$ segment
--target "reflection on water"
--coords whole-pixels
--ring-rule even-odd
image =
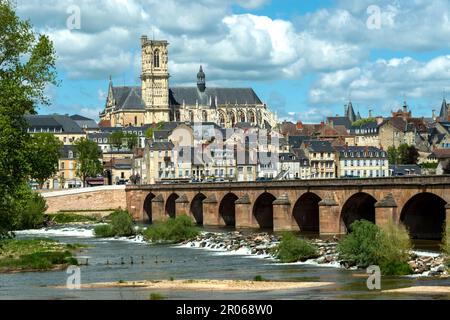
[[[89,235],[89,227],[53,230],[31,234],[23,233],[17,236],[21,238],[38,237],[54,238],[67,243],[79,243],[91,246],[80,255],[90,257],[88,266],[81,267],[81,283],[116,281],[182,279],[236,279],[251,280],[258,274],[269,280],[335,282],[333,286],[315,289],[246,293],[234,292],[215,292],[212,296],[210,291],[157,291],[171,299],[224,299],[228,300],[241,299],[381,299],[430,298],[437,299],[450,298],[449,296],[412,296],[404,294],[388,295],[377,292],[370,292],[366,287],[366,278],[361,275],[363,271],[353,272],[335,268],[323,268],[305,265],[280,265],[269,259],[234,255],[222,255],[208,250],[184,248],[173,246],[153,246],[140,242],[121,240],[113,240],[95,239]],[[146,289],[120,288],[71,290],[53,288],[65,284],[68,275],[63,271],[15,274],[1,274],[0,279],[0,299],[148,299],[150,291]],[[450,279],[390,278],[385,277],[381,280],[383,289],[422,285],[433,285],[450,286]],[[431,249],[431,243],[420,243],[422,249]],[[212,232],[218,229],[207,229]]]

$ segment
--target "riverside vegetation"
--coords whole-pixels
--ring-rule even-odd
[[[109,215],[106,219],[112,221],[108,224],[101,225],[94,228],[94,233],[96,237],[106,238],[111,237],[127,237],[131,236],[136,235],[136,231],[134,225],[132,217],[128,211],[119,209]]]
[[[197,237],[199,234],[199,229],[194,226],[192,219],[185,214],[178,216],[174,219],[170,219],[164,222],[160,222],[156,223],[148,228],[143,232],[144,237],[148,240],[158,243],[179,243]]]
[[[10,239],[0,241],[0,272],[14,272],[37,271],[56,269],[62,269],[70,265],[77,265],[78,263],[72,254],[76,251],[84,247],[77,244],[62,244],[55,240],[43,239],[22,240]]]

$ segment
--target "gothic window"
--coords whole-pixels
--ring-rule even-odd
[[[190,122],[194,123],[195,122],[194,119],[194,113],[191,111],[189,111],[189,114]]]
[[[134,117],[134,123],[136,127],[138,123],[138,121],[137,116]]]
[[[246,120],[244,112],[241,111],[240,114],[240,122],[246,122]]]
[[[208,111],[203,111],[202,114],[202,120],[203,122],[207,122],[208,121],[207,112]]]
[[[159,68],[160,66],[160,54],[158,49],[154,51],[153,60],[154,68]]]
[[[256,122],[255,115],[253,111],[250,111],[249,114],[249,122],[253,124]]]
[[[225,126],[225,117],[223,113],[219,113],[219,122],[221,126]]]

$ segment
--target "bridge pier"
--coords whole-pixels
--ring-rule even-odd
[[[321,235],[332,235],[345,233],[345,231],[341,229],[340,208],[337,202],[333,199],[325,199],[319,202],[319,227]]]
[[[219,211],[218,202],[214,194],[203,200],[203,225],[206,226],[225,226],[225,222],[223,220],[220,216]]]
[[[249,196],[246,194],[235,201],[235,212],[236,224],[236,228],[259,228],[253,217],[253,213],[252,206]]]
[[[380,227],[385,227],[392,222],[396,224],[399,222],[399,217],[397,211],[397,204],[391,192],[385,196],[386,197],[379,201],[375,205],[375,223]]]
[[[168,219],[168,217],[165,212],[165,205],[164,207],[165,202],[163,197],[161,194],[152,199],[152,204],[151,202],[152,207],[152,211],[153,221],[164,221]]]
[[[294,218],[292,214],[291,203],[289,199],[287,194],[283,194],[283,195],[273,202],[273,227],[274,231],[298,231],[301,229],[295,228],[296,222],[295,224]]]
[[[194,221],[195,223],[195,220],[191,213],[190,214],[189,201],[186,195],[182,195],[177,199],[175,201],[175,210],[176,216],[183,215],[183,214],[188,216],[192,218]]]

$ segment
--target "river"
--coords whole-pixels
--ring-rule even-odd
[[[380,291],[368,291],[366,284],[367,277],[363,276],[364,271],[350,271],[333,267],[320,267],[316,265],[294,264],[279,264],[274,259],[254,256],[233,254],[202,249],[167,245],[163,246],[153,246],[138,240],[118,239],[98,239],[92,236],[92,226],[64,226],[50,229],[20,232],[17,238],[31,238],[35,237],[55,239],[65,243],[78,243],[90,246],[78,255],[89,257],[89,265],[81,267],[81,283],[149,280],[188,279],[234,279],[252,280],[257,274],[269,280],[334,282],[332,286],[310,289],[262,292],[219,292],[182,290],[178,291],[156,291],[169,299],[217,299],[232,300],[255,299],[428,299],[449,299],[450,295],[420,295],[384,293]],[[151,292],[147,289],[129,288],[88,289],[74,290],[55,288],[59,286],[65,286],[68,275],[65,271],[52,271],[50,272],[34,272],[10,274],[0,274],[0,299],[100,299],[104,300],[115,299],[148,299]],[[382,290],[413,286],[450,286],[450,279],[402,277],[382,277]]]

